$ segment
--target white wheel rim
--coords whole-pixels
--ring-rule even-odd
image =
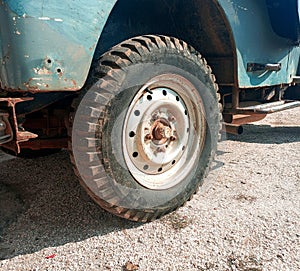
[[[171,188],[179,183],[193,169],[202,149],[206,129],[203,106],[200,96],[193,85],[186,79],[178,75],[170,74],[166,74],[155,77],[141,88],[135,96],[128,109],[124,124],[123,133],[123,150],[125,161],[130,172],[137,182],[146,188],[159,190]]]

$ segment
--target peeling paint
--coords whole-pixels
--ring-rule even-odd
[[[77,85],[77,84],[75,80],[73,78],[71,81],[76,89]]]
[[[63,22],[63,19],[57,18],[42,17],[40,17],[37,19],[44,21],[52,21],[50,20],[58,22]]]
[[[93,0],[89,1],[89,5],[84,4],[81,0],[67,0],[63,1],[59,0],[44,1],[28,0],[0,0],[0,64],[0,75],[2,87],[6,89],[31,92],[44,91],[78,90],[83,86],[87,77],[97,42],[111,10],[116,2],[116,0]]]
[[[0,0],[0,64],[0,75],[1,87],[6,89],[35,92],[44,91],[79,90],[84,84],[87,77],[98,40],[110,13],[117,0],[90,0],[88,5],[81,0],[53,0],[49,1],[23,0]],[[224,15],[228,20],[235,40],[238,65],[238,81],[241,87],[248,87],[290,82],[291,78],[286,79],[286,74],[293,74],[297,69],[299,54],[299,48],[290,44],[285,40],[279,37],[272,31],[266,7],[266,1],[222,0],[215,0],[224,11]],[[282,63],[286,71],[271,75],[267,78],[255,78],[247,73],[245,68],[247,60],[256,61],[269,61]],[[292,58],[298,59],[293,63]],[[255,20],[252,14],[256,14]]]
[[[33,68],[34,72],[39,75],[48,75],[52,74],[51,71],[50,71],[45,67],[41,67],[43,68]]]

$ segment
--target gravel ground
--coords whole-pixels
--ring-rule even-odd
[[[300,271],[300,108],[275,114],[254,125],[247,125],[243,136],[230,136],[220,144],[216,163],[203,188],[185,207],[155,222],[144,224],[130,222],[113,216],[98,208],[88,197],[74,178],[67,153],[63,151],[57,154],[33,160],[14,159],[6,155],[0,154],[0,221],[0,270],[137,270],[222,270],[258,271],[263,270]]]

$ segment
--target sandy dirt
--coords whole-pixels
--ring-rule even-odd
[[[131,267],[140,270],[240,270],[245,271],[276,270],[300,270],[300,108],[274,114],[257,123],[245,126],[244,134],[240,136],[227,136],[227,140],[220,143],[214,168],[209,175],[203,188],[185,207],[155,222],[143,224],[130,222],[113,216],[98,208],[89,198],[79,185],[72,171],[67,152],[63,151],[57,154],[36,159],[22,159],[0,154],[0,270],[127,270]]]

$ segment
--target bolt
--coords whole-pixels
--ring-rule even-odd
[[[172,122],[176,121],[176,118],[174,116],[170,116],[169,115],[168,120]]]
[[[147,134],[145,137],[145,141],[153,140],[152,139],[152,135],[151,134]]]
[[[157,148],[156,152],[157,150],[157,153],[165,152],[166,151],[165,147],[160,147],[158,148]]]
[[[177,138],[175,136],[171,136],[170,139],[170,141],[176,141]]]
[[[160,113],[157,112],[153,113],[152,118],[152,120],[157,120],[159,118],[159,114]]]
[[[171,128],[167,127],[165,127],[165,130],[164,128],[163,133],[164,137],[169,138],[171,136],[172,132]]]

